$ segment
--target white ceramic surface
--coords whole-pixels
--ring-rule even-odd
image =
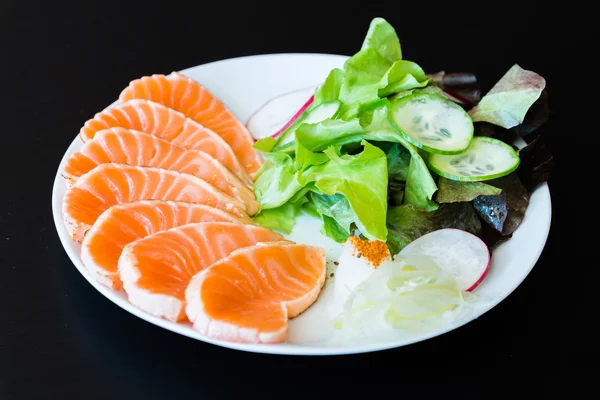
[[[151,323],[169,330],[198,340],[230,348],[247,351],[278,354],[311,355],[327,355],[357,353],[380,350],[402,346],[430,338],[458,328],[491,309],[515,290],[533,268],[543,249],[549,232],[551,217],[551,203],[549,190],[546,184],[537,188],[531,197],[530,204],[522,224],[514,234],[513,238],[503,243],[494,251],[490,272],[475,292],[480,297],[474,308],[474,313],[465,318],[425,334],[372,337],[346,342],[332,339],[330,327],[324,305],[330,292],[332,280],[328,281],[317,302],[303,314],[290,322],[287,342],[282,344],[263,345],[232,343],[205,338],[193,330],[189,324],[172,322],[154,317],[139,310],[129,303],[124,293],[111,290],[94,281],[80,260],[80,246],[71,240],[64,226],[61,203],[67,186],[60,175],[67,158],[81,147],[82,141],[76,136],[65,154],[57,172],[53,189],[52,208],[57,231],[65,250],[80,273],[105,297],[127,311]],[[275,54],[235,58],[193,67],[180,72],[202,83],[228,106],[242,121],[246,121],[253,112],[271,98],[287,92],[320,84],[332,68],[343,66],[346,56],[318,54]],[[339,256],[341,246],[319,233],[321,221],[307,216],[301,216],[294,230],[287,238],[301,243],[317,245],[326,248],[330,268],[331,262]]]

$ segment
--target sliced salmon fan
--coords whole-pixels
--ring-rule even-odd
[[[144,99],[154,101],[179,111],[199,123],[217,133],[229,144],[247,172],[252,176],[257,172],[262,163],[260,155],[253,147],[254,140],[244,125],[228,108],[205,87],[194,80],[174,71],[169,75],[154,74],[134,80],[121,92],[119,100],[123,102],[133,99]]]
[[[282,236],[270,230],[252,225],[224,222],[205,222],[185,225],[151,235],[130,243],[124,247],[118,262],[119,275],[130,302],[142,310],[159,317],[174,321],[185,320],[185,291],[192,277],[198,272],[208,267],[215,262],[227,256],[234,250],[262,242],[284,241]]]
[[[238,249],[194,276],[186,290],[186,313],[195,330],[208,337],[221,340],[252,343],[279,343],[285,341],[288,325],[288,319],[297,316],[314,303],[320,292],[325,280],[326,262],[324,249],[286,242],[260,243],[258,245]]]
[[[100,164],[107,163],[120,163],[132,165],[154,167],[173,170],[194,175],[213,185],[225,193],[239,200],[244,204],[246,213],[253,215],[259,210],[259,205],[253,193],[240,179],[213,157],[204,152],[197,150],[188,150],[156,136],[123,128],[111,128],[97,132],[92,139],[87,141],[81,150],[69,158],[63,171],[63,176],[72,184],[82,175],[88,172]]]
[[[242,218],[247,222],[251,221],[250,217],[245,213],[243,204],[238,200],[226,194],[207,182],[193,175],[160,168],[132,166],[124,164],[106,163],[100,165],[80,177],[74,185],[68,189],[63,200],[63,214],[68,231],[74,240],[81,243],[86,233],[102,213],[115,204],[121,204],[141,200],[163,200],[180,201],[203,204],[223,210]]]
[[[119,127],[143,132],[157,136],[189,150],[201,150],[218,160],[235,174],[248,186],[252,186],[252,180],[229,145],[216,133],[187,117],[182,113],[158,103],[146,100],[133,99],[124,103],[119,103],[102,111],[86,122],[80,131],[80,137],[85,142],[91,140],[99,131],[110,128]]]
[[[179,226],[191,223],[206,222],[226,222],[243,224],[244,220],[219,209],[200,204],[157,200],[142,200],[134,202],[114,205],[101,214],[92,227],[86,234],[81,246],[81,258],[83,263],[94,278],[101,283],[114,289],[120,289],[122,285],[118,273],[118,261],[124,247],[128,244],[144,237]]]

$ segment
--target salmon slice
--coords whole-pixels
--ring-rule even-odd
[[[225,193],[240,200],[245,206],[246,213],[253,215],[259,210],[259,204],[256,200],[254,194],[241,180],[222,164],[211,156],[204,152],[196,150],[188,150],[156,136],[123,128],[111,128],[97,132],[92,140],[87,141],[81,150],[70,157],[67,162],[62,174],[71,185],[82,175],[103,163],[120,163],[133,165],[154,167],[173,170],[194,175],[213,185]]]
[[[81,254],[82,262],[95,279],[106,286],[119,290],[122,286],[118,273],[118,261],[123,249],[127,244],[152,234],[190,223],[201,222],[219,222],[244,223],[243,220],[219,209],[200,204],[157,200],[143,200],[134,202],[114,205],[101,214],[92,227],[87,233],[82,243]]]
[[[254,141],[248,130],[228,108],[206,88],[194,80],[179,73],[174,72],[169,75],[156,74],[131,81],[128,87],[121,92],[119,99],[122,103],[132,99],[145,99],[153,101],[182,112],[183,114],[217,133],[229,144],[247,172],[253,177],[263,163],[260,155],[253,147]]]
[[[224,193],[205,181],[192,175],[159,168],[131,166],[123,164],[106,163],[100,165],[89,172],[81,176],[73,186],[68,189],[63,200],[63,213],[67,230],[76,241],[81,243],[86,233],[102,213],[115,204],[121,204],[141,200],[165,200],[180,201],[203,204],[229,212],[250,222],[250,217],[243,211],[244,207],[242,203]]]
[[[195,330],[208,337],[221,340],[252,343],[276,343],[284,341],[287,333],[288,319],[297,316],[315,302],[322,288],[325,280],[326,262],[324,249],[316,247],[288,243],[274,242],[260,244],[239,249],[194,276],[186,290],[186,313]]]
[[[206,222],[185,225],[151,235],[126,245],[121,254],[118,265],[120,277],[130,302],[139,308],[153,315],[175,321],[185,320],[185,290],[194,274],[206,268],[218,260],[227,256],[236,249],[262,242],[277,241],[284,240],[282,236],[265,228],[226,222]]]
[[[87,121],[80,131],[80,136],[84,142],[92,139],[98,131],[115,127],[120,127],[140,131],[157,136],[189,150],[200,150],[211,155],[232,171],[247,185],[252,185],[252,181],[230,146],[216,133],[192,120],[180,112],[151,101],[137,99],[115,105],[95,114],[94,118]]]

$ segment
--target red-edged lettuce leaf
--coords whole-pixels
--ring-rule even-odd
[[[483,221],[485,221],[487,226],[492,228],[496,233],[491,232],[484,228],[484,239],[490,247],[502,240],[509,238],[522,222],[529,203],[530,194],[520,180],[517,173],[513,172],[507,176],[488,181],[487,183],[496,187],[502,189],[502,194],[495,196],[479,196],[472,202],[475,209]]]
[[[439,71],[439,72],[427,75],[427,77],[433,79],[436,85],[449,95],[454,97],[464,106],[470,107],[478,103],[481,98],[481,90],[480,85],[476,76],[474,73],[466,72],[447,73],[444,71]]]
[[[440,207],[433,211],[423,211],[411,205],[404,205],[396,207],[391,207],[388,211],[387,219],[388,233],[387,244],[392,255],[396,254],[409,243],[421,236],[438,229],[449,228],[461,229],[479,236],[482,234],[482,225],[480,220],[471,203],[465,202],[460,203],[449,203],[440,205]]]
[[[522,68],[518,64],[514,64],[506,73],[492,88],[469,113],[474,122],[488,122],[509,129],[521,124],[524,120],[525,116],[529,109],[540,96],[546,85],[545,79],[536,73]]]
[[[502,190],[486,183],[482,182],[477,182],[457,181],[445,178],[440,176],[437,182],[438,190],[436,193],[436,201],[440,203],[469,202],[475,199],[479,196],[496,196],[501,194]]]
[[[519,156],[521,161],[518,170],[516,171],[526,189],[530,192],[540,184],[548,180],[554,166],[554,160],[553,156],[545,144],[542,137],[538,137],[519,151]]]
[[[528,110],[522,123],[510,129],[515,133],[529,143],[543,133],[543,129],[540,129],[548,120],[551,114],[548,92],[545,88],[541,93],[539,98]]]

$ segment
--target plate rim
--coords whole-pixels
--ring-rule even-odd
[[[522,271],[521,276],[515,280],[513,285],[496,298],[484,312],[470,319],[447,325],[444,329],[412,338],[384,342],[332,347],[294,344],[287,343],[279,344],[251,344],[223,341],[205,337],[196,332],[192,334],[183,329],[187,324],[176,323],[153,316],[141,310],[122,298],[110,288],[104,286],[95,280],[83,264],[79,256],[68,244],[73,242],[64,225],[62,210],[62,198],[59,198],[60,184],[65,182],[61,172],[70,150],[80,139],[78,133],[64,152],[58,165],[52,188],[51,203],[54,224],[62,246],[71,262],[88,283],[104,296],[108,300],[120,308],[151,324],[194,340],[221,347],[255,353],[279,355],[322,356],[357,354],[395,349],[434,338],[458,329],[464,326],[490,311],[512,294],[529,275],[538,262],[541,255],[546,246],[552,222],[552,199],[548,182],[544,182],[534,189],[532,196],[536,192],[547,198],[548,208],[543,227],[543,239],[541,245],[535,252],[535,260],[531,266]],[[195,69],[211,65],[220,64],[258,58],[297,57],[349,58],[349,55],[322,53],[285,52],[283,53],[268,53],[240,56],[217,60],[189,67],[178,71],[184,75]],[[115,101],[105,107],[110,107]]]

